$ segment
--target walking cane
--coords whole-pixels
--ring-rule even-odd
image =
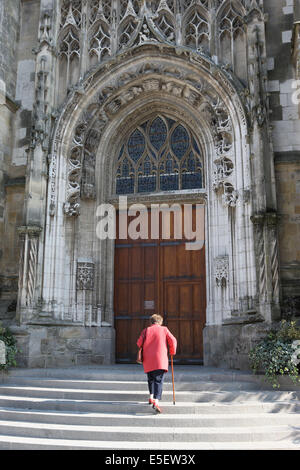
[[[173,392],[173,403],[175,406],[175,393],[174,380],[174,376],[173,361],[173,355],[171,355],[171,360],[172,376]]]

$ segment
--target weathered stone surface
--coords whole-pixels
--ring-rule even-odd
[[[116,160],[131,128],[140,126],[140,118],[164,113],[196,133],[201,143],[205,187],[201,193],[132,194],[132,202],[199,201],[205,200],[208,238],[206,245],[207,302],[204,359],[216,365],[246,367],[249,347],[263,328],[258,325],[232,325],[232,317],[241,321],[253,310],[252,322],[262,318],[269,324],[280,317],[280,307],[299,316],[300,254],[299,248],[300,230],[300,104],[296,102],[295,78],[300,79],[299,4],[288,0],[234,0],[128,2],[123,0],[60,2],[56,0],[2,0],[0,4],[0,174],[0,319],[25,326],[27,335],[16,335],[23,352],[17,356],[19,366],[48,367],[64,365],[114,362],[115,344],[114,311],[114,242],[98,243],[95,227],[96,208],[102,202],[115,201]]]
[[[19,367],[47,367],[66,366],[90,364],[109,364],[114,362],[114,330],[111,328],[87,328],[78,326],[76,327],[49,327],[27,326],[26,331],[18,332],[17,329],[14,333],[17,340],[18,348],[20,351],[17,355],[16,359]]]
[[[6,363],[6,347],[4,342],[0,340],[0,365],[5,365]]]
[[[263,323],[252,324],[246,325],[206,326],[204,330],[204,366],[221,367],[242,370],[249,370],[250,366],[249,357],[249,353],[259,340],[263,338],[270,329],[270,325]]]

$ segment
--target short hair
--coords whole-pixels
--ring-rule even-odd
[[[157,314],[153,314],[150,318],[151,325],[152,324],[160,324],[160,326],[163,322],[163,318],[162,316]]]

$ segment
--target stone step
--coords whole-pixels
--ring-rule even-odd
[[[126,383],[123,390],[108,389],[102,390],[78,389],[58,389],[43,387],[0,385],[0,395],[25,397],[40,398],[57,398],[61,399],[113,401],[132,401],[141,402],[147,399],[147,390],[143,391],[137,390],[126,390]],[[300,392],[289,392],[269,391],[251,392],[242,390],[240,391],[221,391],[217,392],[211,391],[177,391],[175,397],[178,402],[212,402],[230,402],[235,401],[244,402],[260,400],[261,401],[272,401],[299,400]],[[173,401],[173,391],[169,390],[163,390],[163,401]]]
[[[173,393],[170,372],[166,376],[161,406],[164,414],[158,416],[148,404],[148,393],[146,377],[141,367],[133,365],[108,367],[41,370],[15,370],[3,377],[0,386],[0,449],[55,449],[60,450],[75,449],[205,449],[284,449],[295,448],[300,441],[299,415],[300,411],[300,388],[276,391],[263,388],[250,374],[216,370],[198,367],[177,367],[176,384],[176,405],[173,404]]]
[[[20,386],[31,386],[45,388],[65,389],[104,390],[119,390],[138,391],[148,392],[148,389],[146,380],[141,381],[109,380],[82,380],[68,379],[70,380],[48,378],[26,377],[9,377],[4,383],[15,387]],[[257,385],[252,382],[216,382],[196,381],[194,382],[179,382],[175,384],[176,391],[216,391],[257,390]],[[164,381],[164,391],[173,391],[172,382]]]
[[[97,426],[57,424],[45,423],[4,421],[0,420],[0,435],[24,437],[56,439],[79,439],[93,441],[102,441],[106,440],[110,441],[149,442],[181,442],[183,438],[187,442],[212,442],[216,441],[221,442],[259,442],[271,440],[275,442],[287,439],[291,439],[299,442],[300,436],[300,426],[279,425],[269,425],[247,428],[249,427],[188,427],[163,427],[162,425],[145,429],[145,426]]]
[[[277,441],[249,442],[184,442],[186,441],[168,443],[164,442],[152,442],[106,441],[101,441],[67,440],[43,438],[22,437],[6,435],[0,435],[0,450],[96,450],[125,451],[129,450],[142,451],[167,451],[169,450],[174,451],[191,450],[191,455],[198,450],[299,450],[299,443],[293,443],[289,440]],[[149,463],[149,456],[142,456],[146,463]]]
[[[169,427],[229,427],[273,425],[299,425],[299,417],[298,413],[270,413],[264,412],[250,413],[250,412],[242,414],[237,412],[228,415],[228,413],[218,414],[213,412],[205,414],[201,413],[197,414],[167,414],[155,415],[150,405],[143,413],[136,414],[124,413],[89,413],[45,412],[34,410],[0,409],[0,420],[5,421],[32,422],[40,423],[93,426],[135,426],[154,427],[158,426]]]
[[[125,413],[135,414],[148,412],[150,408],[145,399],[141,402],[133,401],[103,401],[64,399],[54,398],[50,399],[27,397],[0,395],[0,408],[29,409],[47,411],[58,411],[86,413],[92,412]],[[176,414],[221,413],[227,413],[229,416],[232,412],[245,414],[252,413],[278,413],[282,412],[291,413],[300,413],[300,405],[299,401],[293,400],[280,401],[276,402],[269,401],[261,401],[256,396],[256,400],[249,401],[245,404],[244,402],[205,402],[178,402],[174,405],[170,402],[161,401],[161,405],[165,414],[174,413],[176,409]]]
[[[17,368],[11,368],[8,373],[0,373],[0,383],[12,383],[16,379],[25,380],[29,378],[43,379],[47,378],[79,381],[101,381],[146,382],[146,377],[141,366],[136,364],[114,364],[109,366],[77,366],[66,368],[25,369]],[[176,389],[182,383],[218,383],[225,384],[234,383],[241,390],[245,384],[245,389],[272,390],[272,385],[268,383],[263,375],[258,375],[248,372],[192,365],[174,365],[175,379]],[[288,376],[279,377],[281,391],[300,391],[300,383],[295,385]],[[170,369],[165,378],[165,383],[171,383],[172,378]]]

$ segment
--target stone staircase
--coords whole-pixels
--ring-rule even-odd
[[[279,391],[274,391],[258,377],[244,372],[207,368],[199,366],[175,366],[176,405],[174,406],[170,371],[166,376],[162,404],[163,414],[157,416],[147,403],[148,395],[146,377],[140,365],[114,365],[107,366],[60,369],[12,369],[8,375],[0,374],[0,450],[78,450],[82,449],[171,450],[205,449],[218,450],[224,449],[279,450],[300,449],[300,387],[284,384]]]

